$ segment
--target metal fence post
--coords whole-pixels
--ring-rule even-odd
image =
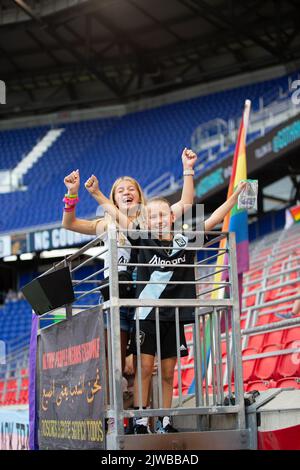
[[[236,255],[236,248],[235,233],[232,232],[228,234],[229,236],[229,256],[231,268],[230,272],[232,307],[232,341],[233,363],[234,369],[235,391],[236,400],[239,406],[238,419],[238,425],[239,429],[245,429],[246,425],[245,418],[244,391],[241,346],[240,317],[239,295],[238,284],[237,260]]]
[[[115,225],[110,225],[108,229],[109,268],[110,307],[109,315],[110,315],[112,359],[112,371],[108,371],[113,374],[113,396],[114,400],[113,405],[114,428],[111,434],[115,437],[124,433],[123,414],[123,403],[122,380],[121,344],[120,331],[119,298],[118,271],[117,231]]]

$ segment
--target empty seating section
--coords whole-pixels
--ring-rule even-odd
[[[25,155],[29,153],[29,152],[43,136],[46,132],[43,126],[33,128],[10,130],[0,132],[0,142],[1,150],[0,167],[0,171],[3,170],[13,169]]]
[[[31,327],[31,308],[26,300],[20,300],[18,301],[10,301],[4,304],[4,306],[0,308],[0,340],[4,341],[8,343],[16,339],[19,339],[23,337],[27,337],[30,333]]]
[[[0,365],[0,405],[13,405],[28,404],[29,373],[28,369],[29,355],[29,350],[28,346],[30,337],[32,312],[31,308],[26,300],[10,300],[0,307],[0,340],[5,342],[6,346],[7,358],[5,365]],[[80,268],[76,273],[76,280],[82,279],[101,269],[102,264],[98,263],[91,267],[87,266]],[[94,305],[98,303],[99,299],[99,294],[89,294],[75,303],[75,307],[82,305]],[[29,274],[23,274],[20,279],[20,285],[22,286],[29,282],[39,274],[31,273]],[[75,290],[86,291],[95,288],[98,284],[89,283],[78,286]],[[42,319],[41,327],[53,323],[53,315],[49,314],[47,317]],[[21,344],[25,348],[20,351]],[[99,281],[100,276],[96,275]]]
[[[300,226],[299,224],[286,231],[273,233],[256,242],[251,245],[250,266],[249,272],[244,274],[243,291],[243,304],[241,321],[245,320],[249,327],[262,327],[264,331],[259,331],[246,337],[248,341],[243,341],[244,348],[243,353],[244,377],[245,387],[247,391],[256,389],[263,390],[274,387],[290,387],[299,388],[300,366],[300,352],[296,352],[300,347],[300,314],[292,317],[291,312],[295,297],[300,294]],[[254,360],[255,364],[252,369],[253,361],[244,360],[249,350],[256,348],[258,357]],[[286,326],[279,325],[278,328],[267,330],[269,324],[275,325],[279,322],[286,322]],[[294,325],[288,322],[291,318],[294,323],[299,319],[299,323]],[[247,362],[251,363],[246,366]]]
[[[7,365],[0,365],[0,406],[28,404],[29,373],[28,366],[28,357],[29,353],[28,346],[24,349],[7,356]]]
[[[135,176],[144,188],[165,173],[173,173],[176,179],[182,174],[180,157],[182,148],[191,146],[191,136],[198,126],[213,119],[220,118],[226,121],[230,118],[240,115],[245,98],[251,98],[254,111],[258,109],[260,97],[271,90],[288,89],[288,76],[237,88],[143,111],[129,114],[119,117],[105,118],[65,124],[55,126],[64,129],[63,133],[25,175],[23,181],[28,190],[0,195],[1,214],[0,219],[0,232],[55,222],[61,220],[61,201],[64,190],[63,176],[72,170],[80,168],[83,182],[94,172],[99,178],[102,189],[107,193],[112,183],[118,176],[126,174]],[[0,169],[14,168],[32,148],[49,130],[49,125],[36,128],[21,129],[0,132],[1,153],[0,160]],[[78,215],[85,217],[95,215],[97,205],[83,189],[80,194],[81,201],[78,207]],[[233,152],[234,144],[225,151],[220,151],[212,161],[207,150],[200,152],[199,161],[208,166],[214,165],[216,161]],[[254,132],[249,138],[258,137],[259,132]]]

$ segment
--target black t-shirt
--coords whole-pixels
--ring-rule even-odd
[[[176,234],[172,241],[164,241],[157,238],[153,238],[149,232],[140,232],[139,238],[131,241],[132,245],[144,246],[149,248],[141,248],[134,250],[137,254],[137,263],[148,264],[148,266],[138,266],[137,273],[137,281],[146,281],[146,284],[137,284],[136,297],[142,299],[192,299],[196,298],[196,293],[195,284],[179,284],[176,282],[189,281],[195,281],[195,270],[194,266],[188,267],[175,267],[181,264],[188,265],[193,265],[195,262],[195,250],[185,250],[189,245],[188,237],[182,234]],[[179,319],[185,323],[193,321],[194,313],[194,307],[179,307]],[[140,320],[155,320],[155,308],[149,307],[139,307],[139,316]],[[159,308],[160,320],[169,321],[175,319],[175,308],[166,307]],[[175,282],[174,284],[165,284],[170,281]],[[156,282],[154,284],[147,283],[148,281]]]

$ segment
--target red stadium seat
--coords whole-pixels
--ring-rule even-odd
[[[249,336],[248,345],[249,348],[254,348],[258,351],[260,350],[264,342],[265,336],[265,334],[261,334],[257,335]]]
[[[213,394],[213,387],[214,386],[210,385],[208,387],[208,394],[211,395]],[[206,394],[206,389],[204,384],[203,386],[203,395],[205,398]]]
[[[246,392],[254,390],[263,391],[267,390],[271,388],[275,388],[276,386],[276,382],[274,381],[252,381],[254,382],[249,382],[246,387]]]
[[[0,406],[2,403],[3,398],[4,382],[2,381],[0,381]]]
[[[254,379],[254,371],[255,367],[256,359],[251,359],[253,360],[249,360],[243,361],[243,374],[244,382],[248,382]],[[257,349],[253,348],[247,348],[242,351],[242,355],[244,359],[245,356],[250,356],[255,355],[258,353]]]
[[[227,344],[226,341],[222,341],[221,344],[221,355],[223,356],[224,353],[226,353],[227,348]]]
[[[21,383],[21,387],[22,389],[30,387],[29,386],[29,379],[27,378],[22,378]]]
[[[252,295],[246,298],[246,307],[250,307],[254,305],[255,305],[256,301],[256,295]]]
[[[7,382],[7,390],[17,390],[17,380],[15,379],[9,379]]]
[[[298,377],[288,377],[278,380],[276,384],[277,388],[291,388],[300,389],[300,378]]]
[[[229,391],[229,387],[227,383],[223,388],[225,393]],[[234,392],[235,390],[235,386],[233,382],[231,385],[231,391]]]
[[[300,375],[300,353],[290,353],[280,357],[278,365],[278,372],[281,377],[291,377]],[[284,349],[293,349],[300,348],[300,340],[296,341],[292,341],[284,345]]]
[[[283,330],[278,330],[276,331],[272,331],[264,335],[264,346],[271,344],[282,344],[283,332],[284,334]]]
[[[18,403],[23,404],[27,404],[29,399],[28,398],[28,389],[24,390],[22,390],[21,389],[20,394],[19,398]]]
[[[264,314],[259,316],[256,324],[257,326],[272,323],[272,315],[270,314]]]
[[[3,405],[15,405],[17,403],[16,396],[16,391],[7,391],[3,399]]]
[[[255,371],[255,375],[258,379],[265,380],[273,379],[275,380],[279,378],[277,367],[278,366],[279,356],[270,356],[272,357],[261,358],[257,360]],[[271,345],[267,345],[262,348],[261,353],[269,353],[280,350],[282,346],[277,344],[273,344]]]

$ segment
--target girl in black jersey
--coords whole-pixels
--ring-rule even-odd
[[[76,217],[76,206],[69,207],[66,202],[62,223],[66,229],[85,234],[94,235],[99,235],[105,232],[109,223],[113,222],[123,227],[129,223],[138,224],[142,227],[145,222],[142,210],[145,206],[145,198],[141,187],[135,179],[128,176],[118,178],[113,184],[109,199],[104,195],[100,189],[97,177],[93,175],[85,182],[85,188],[98,203],[103,206],[106,213],[105,217],[92,220],[87,220]],[[185,205],[189,205],[193,203],[194,188],[193,179],[193,168],[196,162],[197,158],[196,154],[191,150],[184,148],[181,158],[183,167],[184,181],[181,199],[172,206],[172,209],[177,216],[181,215]],[[120,310],[122,368],[124,368],[126,353],[126,348],[132,315],[130,309],[122,308]],[[67,196],[73,197],[78,195],[80,184],[80,178],[79,169],[71,173],[64,178],[64,182],[67,189]],[[119,259],[122,255],[126,260],[130,260],[130,246],[125,239],[124,244],[119,251]],[[105,266],[108,272],[108,260],[105,260]]]
[[[138,267],[137,280],[147,281],[151,280],[167,282],[171,280],[195,280],[193,267],[179,268],[175,269],[177,264],[194,264],[194,251],[184,249],[188,246],[188,238],[181,234],[173,236],[172,231],[175,218],[168,201],[161,198],[155,198],[147,203],[148,215],[148,228],[155,237],[140,238],[141,246],[151,246],[151,250],[141,250],[138,257],[138,263],[148,263],[149,267]],[[177,359],[176,338],[176,328],[174,318],[174,309],[168,309],[160,308],[160,339],[163,401],[162,408],[171,408],[172,404],[174,372]],[[146,408],[156,352],[156,333],[154,308],[148,307],[139,307],[140,331],[139,337],[141,356],[142,394],[142,405]],[[142,284],[137,294],[139,299],[160,298],[195,298],[195,286],[190,285]],[[238,196],[247,183],[241,182],[232,196],[211,215],[204,223],[204,230],[209,231],[222,221],[227,213],[232,209],[237,202]],[[180,311],[180,343],[179,347],[181,356],[187,356],[187,347],[184,332],[184,321],[188,321],[188,309],[182,307]],[[157,432],[162,433],[178,432],[171,424],[168,416],[159,417],[157,428]],[[139,434],[149,433],[148,418],[143,417],[135,419],[134,433]],[[136,333],[134,328],[131,335],[128,351],[136,355]],[[138,379],[136,375],[134,386],[134,407],[138,409],[139,401]],[[155,246],[160,247],[156,253]]]

